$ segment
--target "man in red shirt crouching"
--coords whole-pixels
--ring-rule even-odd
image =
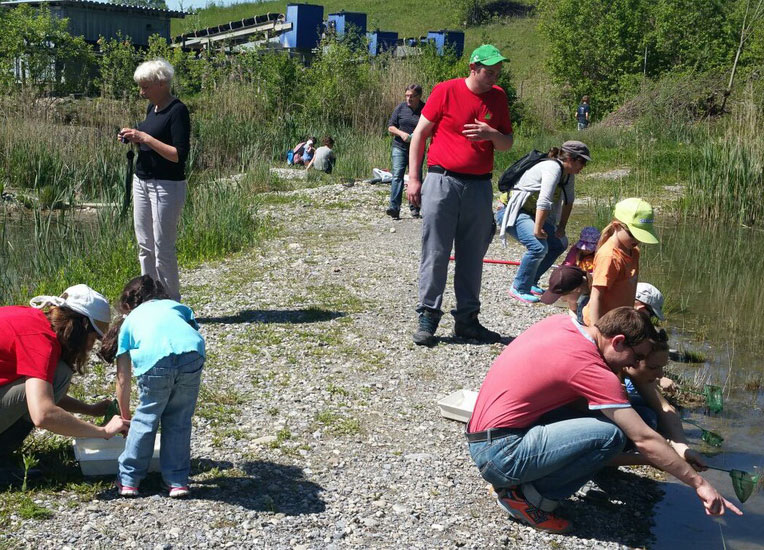
[[[433,346],[438,342],[434,335],[442,314],[441,308],[447,277],[450,253],[453,245],[455,260],[454,287],[456,306],[452,311],[455,320],[454,337],[489,343],[500,342],[500,335],[483,327],[478,320],[483,259],[494,233],[492,210],[493,193],[491,184],[494,150],[509,150],[514,143],[506,93],[496,83],[505,59],[493,45],[482,45],[470,54],[470,76],[445,81],[434,87],[422,111],[412,137],[409,152],[409,179],[407,197],[410,204],[422,208],[422,248],[419,272],[419,325],[412,338],[417,345]],[[428,154],[428,172],[423,185],[420,176],[426,140],[432,137]]]
[[[659,337],[648,317],[628,306],[609,311],[591,328],[581,325],[567,315],[555,315],[535,324],[515,339],[494,362],[482,385],[467,430],[470,452],[483,477],[494,486],[500,505],[515,519],[537,528],[553,532],[567,532],[571,527],[570,522],[553,514],[558,502],[573,494],[622,451],[627,437],[652,465],[673,475],[694,489],[709,515],[722,515],[727,507],[737,514],[742,513],[723,497],[666,443],[663,437],[646,425],[630,405],[619,375],[624,367],[636,366],[647,358]],[[568,407],[576,402],[582,407]]]

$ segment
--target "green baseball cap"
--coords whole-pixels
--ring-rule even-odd
[[[508,60],[500,52],[497,48],[492,45],[484,44],[475,49],[470,56],[470,63],[479,63],[488,66],[492,66],[496,64]]]
[[[617,203],[614,212],[614,217],[626,225],[634,238],[643,243],[654,244],[660,242],[654,232],[654,216],[653,209],[650,204],[639,198],[627,198]]]

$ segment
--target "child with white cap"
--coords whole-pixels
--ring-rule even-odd
[[[81,420],[71,413],[104,416],[110,399],[89,405],[66,394],[73,372],[81,373],[96,340],[101,338],[110,325],[111,313],[108,301],[100,294],[84,284],[71,286],[59,296],[38,296],[29,301],[32,307],[18,306],[0,307],[0,463],[5,459],[5,468],[0,464],[0,484],[11,482],[18,473],[10,464],[10,454],[20,447],[27,435],[36,426],[58,434],[77,437],[94,437],[109,438],[118,433],[126,432],[129,422],[117,417],[102,427]]]
[[[649,316],[658,318],[660,321],[664,321],[665,319],[662,309],[664,302],[664,296],[656,287],[649,283],[643,282],[639,282],[637,285],[634,307],[637,310],[646,312]]]

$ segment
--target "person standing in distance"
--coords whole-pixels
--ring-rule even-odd
[[[589,96],[584,94],[577,109],[576,115],[578,126],[578,130],[583,130],[588,128],[590,121],[590,113]]]
[[[413,334],[414,343],[433,347],[437,342],[434,335],[442,315],[441,307],[446,283],[450,252],[453,245],[455,254],[454,287],[456,306],[452,311],[455,321],[453,336],[488,343],[500,342],[500,335],[483,327],[478,320],[483,259],[494,233],[492,213],[492,175],[494,150],[509,150],[514,143],[506,93],[496,83],[505,59],[493,45],[482,45],[470,54],[469,77],[445,81],[435,86],[424,108],[412,137],[409,155],[410,170],[407,197],[410,203],[423,209],[422,248],[419,272],[418,330]],[[431,141],[428,153],[428,173],[423,184],[419,175],[426,143],[429,137]]]
[[[400,103],[394,110],[389,121],[388,131],[393,137],[391,158],[392,170],[392,179],[390,199],[386,214],[394,219],[399,219],[404,185],[404,174],[409,162],[409,147],[413,131],[417,126],[424,104],[421,100],[422,92],[421,86],[417,84],[412,84],[406,87],[405,96],[405,101]],[[420,218],[420,208],[410,203],[409,207],[412,217]],[[421,162],[418,176],[421,181]]]

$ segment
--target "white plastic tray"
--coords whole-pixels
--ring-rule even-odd
[[[115,436],[110,439],[92,438],[75,438],[73,445],[75,457],[80,463],[81,470],[84,476],[115,475],[118,471],[118,459],[125,446],[125,437]],[[149,472],[157,472],[160,468],[159,460],[160,446],[160,438],[156,436],[152,458],[149,468]]]
[[[462,389],[445,397],[438,402],[442,416],[451,419],[466,423],[469,420],[476,403],[478,392]]]

